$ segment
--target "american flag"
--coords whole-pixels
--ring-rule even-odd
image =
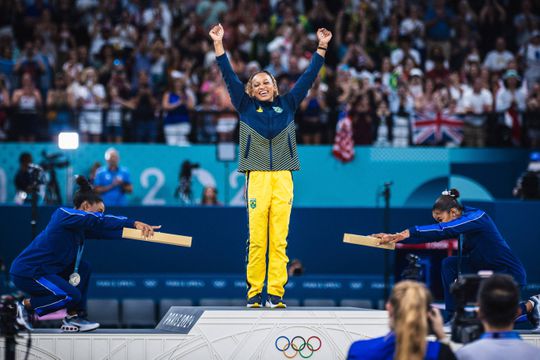
[[[332,151],[335,157],[343,162],[348,162],[353,159],[355,154],[353,137],[352,122],[350,118],[346,112],[340,112],[339,119],[336,128],[336,132],[335,139]]]
[[[456,145],[460,144],[463,138],[463,120],[454,114],[446,110],[439,112],[418,112],[414,115],[412,123],[413,135],[413,143],[417,145],[445,145],[452,143]]]

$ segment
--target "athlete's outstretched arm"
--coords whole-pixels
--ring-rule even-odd
[[[230,95],[232,103],[239,112],[248,96],[245,92],[244,85],[239,79],[237,75],[235,74],[225,53],[223,42],[224,30],[221,24],[217,24],[211,29],[209,33],[214,45],[214,49],[218,65],[222,73]]]
[[[324,62],[324,57],[328,48],[328,44],[332,37],[332,33],[328,30],[324,28],[317,29],[318,47],[316,52],[313,56],[310,64],[308,67],[300,77],[291,90],[285,97],[292,107],[295,109],[299,107],[302,101],[306,96],[308,91],[311,87],[317,76]]]

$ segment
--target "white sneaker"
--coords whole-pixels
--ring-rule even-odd
[[[63,324],[61,327],[61,331],[66,332],[86,332],[94,330],[99,328],[100,324],[96,322],[92,322],[78,316],[77,314],[73,316],[68,316],[63,319]]]
[[[30,317],[26,308],[22,302],[21,301],[17,301],[16,306],[17,304],[17,314],[16,321],[18,325],[30,331],[33,330],[33,326],[32,326]]]

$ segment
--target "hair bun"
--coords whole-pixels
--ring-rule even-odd
[[[93,190],[93,188],[89,181],[85,176],[79,175],[78,175],[76,179],[76,182],[79,187],[81,192],[88,192]]]
[[[446,196],[450,196],[457,200],[460,196],[460,194],[458,190],[454,188],[453,188],[449,190],[444,190],[441,194],[441,195]]]

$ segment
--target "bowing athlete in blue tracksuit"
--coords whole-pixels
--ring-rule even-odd
[[[103,214],[105,207],[102,200],[92,189],[85,177],[78,177],[77,182],[81,188],[74,196],[74,208],[61,207],[54,212],[48,225],[13,262],[10,269],[12,279],[17,288],[30,296],[18,305],[18,323],[31,329],[27,311],[32,311],[41,316],[65,308],[69,314],[64,320],[64,329],[80,331],[89,331],[97,328],[100,324],[91,322],[85,319],[86,309],[86,300],[90,274],[90,265],[81,259],[85,238],[121,238],[123,227],[132,227],[142,230],[147,236],[153,233],[155,227],[123,217]]]
[[[511,275],[521,288],[526,285],[526,273],[523,265],[512,251],[492,220],[484,211],[464,206],[459,202],[459,192],[455,189],[443,192],[433,205],[432,214],[438,224],[422,226],[414,226],[396,234],[374,234],[384,243],[401,241],[405,243],[423,243],[455,238],[462,236],[463,242],[463,254],[461,268],[461,273],[475,273],[481,270],[490,270],[496,273],[503,273]],[[451,256],[442,261],[442,278],[446,308],[449,316],[453,314],[455,308],[450,289],[451,284],[455,281],[458,275],[458,256]],[[522,306],[523,314],[526,307]]]

